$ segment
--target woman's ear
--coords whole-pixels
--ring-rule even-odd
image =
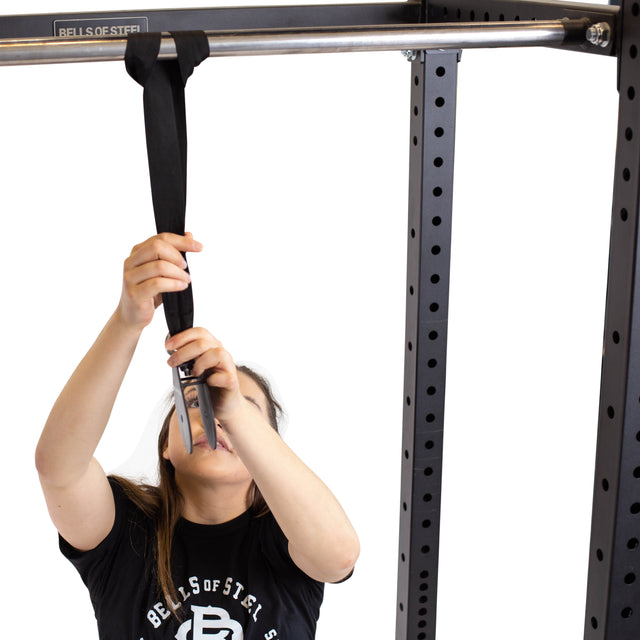
[[[163,424],[158,440],[158,447],[160,447],[164,441],[164,445],[162,451],[162,455],[163,459],[170,461],[169,450],[169,446],[171,423],[172,418],[175,412],[175,406],[174,406],[164,420]]]

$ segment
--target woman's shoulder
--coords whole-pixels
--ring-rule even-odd
[[[116,513],[112,529],[100,544],[88,551],[78,551],[59,535],[59,546],[62,553],[74,565],[93,594],[103,593],[110,578],[117,581],[117,574],[125,568],[133,569],[134,565],[141,560],[145,562],[152,557],[155,535],[155,523],[136,503],[130,494],[138,490],[130,486],[134,482],[114,476],[107,476],[113,492]]]

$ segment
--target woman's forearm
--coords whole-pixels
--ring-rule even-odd
[[[241,415],[225,425],[234,446],[257,485],[288,540],[293,559],[310,575],[316,579],[327,582],[337,581],[345,577],[355,563],[359,553],[359,541],[354,529],[336,498],[326,485],[304,464],[271,427],[261,414],[247,403]]]
[[[64,486],[77,480],[85,473],[107,424],[120,387],[135,351],[141,330],[133,328],[122,320],[117,310],[111,317],[98,337],[67,383],[57,400],[49,416],[39,441],[36,452],[36,465],[42,479],[51,485]]]

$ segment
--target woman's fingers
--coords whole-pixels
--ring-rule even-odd
[[[153,301],[155,306],[156,298],[163,293],[177,292],[187,288],[190,284],[182,280],[163,278],[154,278],[143,282],[130,290],[130,294],[133,299],[137,299],[143,302],[148,300]]]
[[[203,353],[209,349],[214,349],[215,347],[209,345],[205,345],[200,341],[195,341],[187,344],[174,350],[167,363],[174,367],[199,358]]]
[[[165,346],[168,351],[175,351],[194,341],[201,341],[203,345],[207,344],[214,347],[221,346],[223,344],[208,331],[201,327],[193,327],[183,331],[171,337],[166,337]]]
[[[153,262],[148,262],[124,273],[123,280],[123,288],[132,302],[139,303],[157,298],[160,294],[179,291],[186,289],[191,281],[190,275],[183,269],[167,261],[158,260]]]
[[[191,328],[172,337],[165,342],[166,349],[171,353],[168,363],[174,368],[187,362],[194,361],[191,374],[198,377],[203,376],[212,392],[212,402],[217,420],[224,426],[225,422],[240,411],[246,402],[241,394],[238,376],[238,372],[232,357],[224,348],[220,342],[207,331],[201,328]]]
[[[237,385],[237,373],[228,371],[215,371],[206,377],[206,382],[209,387],[219,389],[234,389]]]
[[[125,269],[134,269],[143,264],[160,260],[175,264],[179,269],[184,269],[187,265],[181,253],[192,252],[198,252],[202,250],[202,244],[194,240],[191,234],[183,236],[167,233],[163,233],[157,235],[134,247],[129,257],[125,262]]]
[[[237,372],[233,359],[218,340],[205,330],[201,328],[193,328],[176,335],[166,342],[166,349],[172,353],[167,363],[173,367],[179,366],[187,362],[193,361],[192,374],[196,376],[207,374],[207,381],[210,386],[231,388],[237,384]]]
[[[168,360],[168,364],[173,367],[182,365],[187,362],[194,361],[194,365],[192,369],[192,374],[197,376],[202,375],[207,369],[222,368],[227,368],[231,365],[232,361],[229,355],[220,344],[219,346],[204,343],[200,341],[194,341],[180,348],[173,353]]]
[[[152,262],[148,262],[128,271],[124,275],[124,279],[129,286],[136,286],[148,280],[163,278],[177,280],[188,283],[191,281],[191,277],[185,270],[169,262],[161,260]]]
[[[137,327],[144,327],[150,323],[155,311],[161,301],[161,294],[184,290],[189,286],[190,276],[185,270],[187,264],[181,253],[202,251],[202,245],[189,233],[184,236],[167,233],[163,233],[152,237],[135,246],[124,264],[123,287],[119,310],[121,316],[127,324]]]

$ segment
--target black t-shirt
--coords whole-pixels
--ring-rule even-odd
[[[165,602],[157,587],[154,564],[155,532],[153,524],[126,496],[118,483],[110,477],[116,508],[115,524],[107,537],[93,550],[81,553],[60,537],[60,549],[78,570],[89,591],[94,608],[101,640],[204,640],[218,638],[228,640],[310,640],[314,638],[324,586],[299,570],[289,556],[286,539],[271,513],[254,519],[248,511],[231,521],[218,525],[201,525],[181,519],[176,526],[172,550],[172,573],[178,597],[178,603]],[[173,615],[174,605],[180,619]]]

